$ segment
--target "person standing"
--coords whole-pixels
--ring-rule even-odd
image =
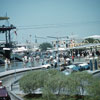
[[[30,67],[32,67],[32,58],[30,57],[28,58],[29,66]]]
[[[77,54],[79,55],[77,55],[80,62],[80,53]]]
[[[11,69],[11,63],[9,58],[7,64],[8,62],[8,69]]]
[[[0,79],[0,88],[1,88],[5,87],[2,85],[2,81]]]
[[[5,62],[5,71],[9,70],[8,69],[8,59],[6,57]]]
[[[74,55],[72,55],[72,60],[74,63]]]
[[[27,56],[24,56],[24,67],[27,67],[28,60]]]
[[[35,57],[31,56],[31,66],[34,67],[34,58]]]

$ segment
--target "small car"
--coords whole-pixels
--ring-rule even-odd
[[[6,89],[6,87],[0,87],[0,100],[11,100],[11,99]]]

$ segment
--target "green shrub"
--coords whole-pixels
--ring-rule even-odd
[[[76,99],[79,100],[83,100],[88,99],[84,96],[83,96],[85,92],[91,97],[95,99],[93,100],[99,100],[100,96],[99,97],[100,91],[100,81],[97,80],[99,79],[94,79],[91,74],[89,74],[86,72],[79,72],[73,73],[67,76],[60,72],[54,69],[50,70],[38,70],[30,72],[21,78],[19,83],[21,90],[22,90],[26,93],[28,94],[32,94],[34,93],[36,89],[40,88],[42,92],[42,96],[44,100],[65,100],[66,97],[67,99],[68,100],[72,100]],[[65,96],[66,95],[70,96],[69,97]],[[92,98],[87,97],[90,99]],[[62,95],[63,93],[64,95]]]

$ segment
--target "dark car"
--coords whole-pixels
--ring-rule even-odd
[[[11,100],[11,99],[6,89],[6,87],[0,87],[0,100]]]

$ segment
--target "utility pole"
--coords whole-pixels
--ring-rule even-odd
[[[37,43],[37,38],[35,34],[35,43]]]

